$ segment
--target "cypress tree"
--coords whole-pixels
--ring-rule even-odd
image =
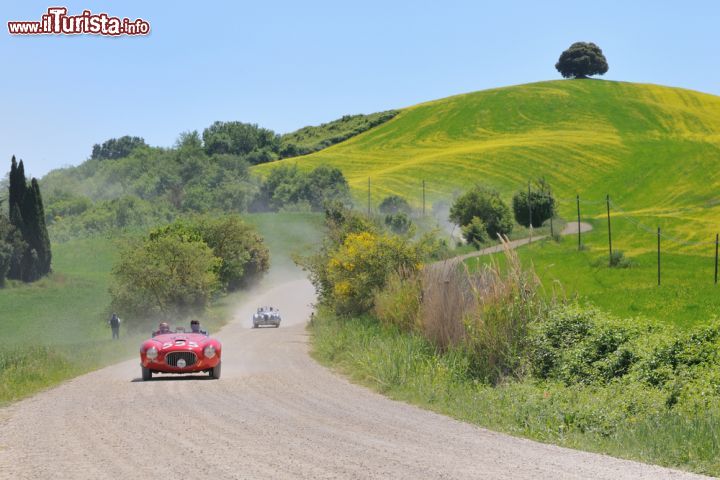
[[[37,179],[33,178],[31,182],[31,188],[35,202],[36,222],[36,226],[37,242],[35,248],[37,250],[40,263],[39,270],[41,276],[49,273],[51,269],[51,258],[52,258],[50,242],[45,219],[44,207],[39,185]]]
[[[25,185],[24,180],[20,180],[19,175],[19,168],[15,156],[13,156],[11,160],[11,168],[9,178],[9,211],[12,211],[13,207],[20,204],[25,190]],[[24,167],[22,172],[24,176]]]
[[[42,274],[42,265],[43,260],[42,251],[42,235],[38,208],[37,191],[35,187],[37,183],[35,179],[34,185],[26,189],[22,204],[21,212],[24,226],[23,231],[23,237],[29,248],[26,253],[24,260],[23,272],[22,276],[24,281],[33,281],[39,278]]]
[[[23,278],[23,258],[28,247],[27,243],[23,240],[23,236],[21,230],[16,226],[23,224],[22,216],[19,207],[16,203],[10,210],[10,222],[16,229],[18,238],[13,246],[13,255],[11,260],[10,269],[7,276],[8,278],[20,280]]]
[[[33,178],[28,186],[26,179],[22,160],[18,163],[13,155],[11,163],[9,201],[10,222],[21,233],[22,241],[15,246],[8,277],[28,282],[33,281],[50,272],[51,266],[51,250],[49,237],[45,222],[44,207],[37,179]]]
[[[22,205],[24,197],[27,191],[27,183],[24,170],[24,165],[22,160],[20,160],[17,169],[16,173],[15,192],[15,200],[17,205],[20,206],[22,212]],[[20,228],[19,224],[17,228]]]

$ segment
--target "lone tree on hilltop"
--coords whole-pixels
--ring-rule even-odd
[[[589,76],[598,74],[601,75],[605,74],[609,69],[607,61],[600,48],[595,44],[591,42],[576,42],[563,52],[555,66],[564,78],[586,78]]]

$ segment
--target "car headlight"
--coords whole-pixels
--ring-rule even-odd
[[[213,345],[209,345],[205,347],[203,352],[205,357],[208,358],[212,358],[216,355],[216,350],[214,346]]]
[[[156,359],[158,355],[158,351],[156,347],[150,347],[150,348],[146,350],[146,357],[151,360],[152,360]]]

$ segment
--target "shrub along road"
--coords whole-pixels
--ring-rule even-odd
[[[702,478],[688,473],[547,445],[492,432],[389,399],[351,383],[315,363],[308,355],[308,336],[304,325],[315,297],[312,286],[305,280],[283,282],[252,296],[253,300],[237,307],[235,319],[217,335],[223,342],[223,378],[217,381],[160,375],[150,382],[138,381],[140,370],[137,360],[127,361],[77,378],[55,388],[0,410],[0,478],[58,478],[89,479],[157,476],[189,478],[568,478],[626,478]],[[274,304],[285,314],[281,329],[250,329],[250,316],[256,305]]]

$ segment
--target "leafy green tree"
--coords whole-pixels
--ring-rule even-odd
[[[326,203],[335,201],[347,204],[351,203],[348,183],[340,170],[334,167],[321,165],[306,173],[302,171],[295,165],[282,165],[271,170],[267,177],[262,182],[259,193],[254,202],[253,209],[261,211],[265,210],[276,211],[289,206],[304,203],[308,204],[313,211],[322,211]]]
[[[204,309],[213,294],[220,286],[217,273],[221,265],[221,260],[213,255],[212,249],[202,240],[178,234],[152,236],[142,241],[129,244],[120,253],[120,260],[113,268],[113,284],[110,289],[113,310],[124,313],[129,319],[131,328],[140,326],[143,320],[153,318],[173,319],[186,314],[196,313]]]
[[[515,219],[520,225],[529,226],[530,222],[528,216],[532,213],[532,226],[536,228],[541,226],[547,220],[551,218],[555,215],[555,201],[550,188],[544,178],[540,178],[532,187],[529,193],[524,189],[517,192],[513,197],[513,210]],[[530,204],[530,209],[528,206],[528,201]]]
[[[609,69],[607,61],[601,49],[595,43],[580,42],[576,42],[563,52],[555,66],[564,78],[586,78],[589,76],[598,74],[601,75],[605,74]]]
[[[412,223],[408,215],[404,212],[400,212],[393,214],[389,214],[385,216],[385,223],[390,229],[392,231],[397,234],[406,234],[410,229]]]
[[[262,211],[276,211],[286,204],[291,203],[296,203],[298,200],[297,186],[300,182],[301,173],[296,164],[291,165],[284,164],[272,169],[262,183],[257,197],[254,201],[253,210]]]
[[[270,258],[268,249],[264,243],[264,239],[256,232],[255,228],[247,224],[237,215],[228,215],[216,218],[208,217],[197,217],[190,220],[178,220],[169,225],[153,230],[150,234],[150,238],[154,239],[164,236],[177,236],[194,241],[202,241],[212,249],[213,255],[220,259],[220,265],[218,269],[218,275],[221,286],[230,291],[234,291],[256,280],[269,269]]]
[[[489,237],[487,231],[487,227],[483,221],[483,220],[476,216],[472,218],[471,222],[461,228],[463,236],[467,243],[473,245],[476,249],[480,249],[481,246],[489,241]]]
[[[476,186],[456,199],[450,210],[450,220],[459,226],[463,227],[471,223],[474,217],[478,217],[486,226],[487,232],[490,238],[496,239],[498,235],[507,235],[512,231],[513,225],[512,215],[509,208],[502,200],[497,192],[481,186]]]
[[[94,144],[91,155],[91,159],[104,160],[113,160],[123,158],[128,156],[137,148],[143,146],[147,146],[143,138],[139,137],[123,136],[124,137],[110,139],[101,144]]]
[[[327,201],[340,201],[348,204],[350,200],[349,186],[341,170],[335,167],[331,167],[326,165],[319,165],[308,173],[303,180],[302,191],[302,200],[308,201],[313,211],[321,211]]]
[[[271,130],[260,127],[256,124],[250,124],[239,122],[223,122],[217,121],[203,131],[202,137],[207,155],[220,154],[227,154],[246,155],[256,151],[263,151],[277,153],[280,147],[280,137]]]
[[[379,206],[379,211],[383,214],[389,215],[393,215],[401,212],[409,215],[412,211],[410,206],[407,200],[400,196],[396,195],[392,195],[383,199]]]

